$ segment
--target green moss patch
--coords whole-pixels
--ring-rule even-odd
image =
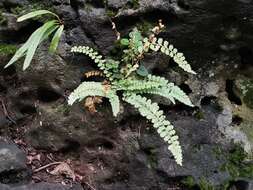
[[[243,101],[249,108],[253,109],[253,80],[247,79],[243,79],[245,80],[238,80],[236,85],[239,89],[239,90],[241,93]]]
[[[7,24],[7,20],[6,19],[3,15],[3,13],[1,9],[0,12],[0,25],[3,26]]]
[[[233,181],[234,180],[240,178],[246,178],[253,179],[253,163],[247,162],[246,160],[248,155],[245,152],[241,146],[237,145],[235,148],[226,155],[227,159],[227,161],[221,168],[222,171],[227,171],[230,175]]]
[[[11,55],[13,55],[16,51],[17,50],[17,46],[15,45],[4,44],[0,44],[0,54],[1,56],[8,55],[6,56]]]

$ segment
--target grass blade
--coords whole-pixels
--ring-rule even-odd
[[[49,50],[49,52],[54,53],[56,50],[58,46],[60,39],[60,38],[62,34],[64,29],[64,25],[61,25],[56,32],[52,40]]]
[[[50,14],[58,18],[56,19],[59,19],[59,17],[54,13],[50,11],[46,10],[37,10],[39,11],[34,11],[29,13],[22,16],[17,19],[17,22],[21,22],[28,19],[41,15],[46,14]]]
[[[37,30],[35,32],[34,37],[30,46],[29,47],[28,51],[27,49],[27,54],[24,62],[23,69],[24,70],[28,68],[31,62],[37,48],[43,38],[43,37],[45,34],[50,28],[56,24],[57,23],[53,20],[46,23]]]

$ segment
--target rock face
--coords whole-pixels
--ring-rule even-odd
[[[65,186],[58,184],[41,183],[37,183],[37,184],[26,185],[15,187],[10,187],[6,185],[0,185],[1,190],[82,190],[82,189],[81,185]]]
[[[9,127],[24,128],[23,140],[36,149],[63,155],[62,159],[70,159],[80,162],[76,170],[80,175],[89,176],[93,186],[100,190],[173,189],[207,189],[212,187],[223,189],[237,189],[250,190],[252,185],[253,169],[252,160],[244,154],[244,150],[252,157],[253,143],[252,96],[253,46],[253,4],[251,0],[205,0],[201,1],[181,0],[108,0],[106,4],[99,0],[61,0],[31,1],[0,0],[0,47],[4,46],[4,51],[0,48],[0,63],[3,67],[12,55],[8,44],[15,46],[24,42],[34,29],[41,25],[40,21],[36,20],[23,23],[16,23],[16,15],[42,7],[55,11],[63,19],[66,26],[57,54],[49,55],[47,51],[48,43],[43,44],[37,52],[31,67],[25,72],[21,71],[21,62],[6,70],[0,69],[0,97],[6,105],[7,110],[0,110],[0,135],[14,137]],[[113,20],[122,36],[126,35],[135,25],[144,33],[161,18],[166,26],[166,30],[159,35],[172,43],[183,52],[198,74],[194,76],[185,75],[170,65],[167,57],[149,55],[143,62],[149,71],[167,78],[181,87],[188,93],[196,107],[191,109],[181,105],[173,106],[159,98],[155,97],[168,117],[173,122],[179,135],[184,154],[184,166],[180,167],[176,165],[166,146],[149,124],[130,107],[124,104],[124,113],[119,118],[113,119],[109,104],[105,101],[98,108],[98,113],[92,114],[85,110],[81,104],[69,107],[66,102],[67,95],[84,80],[83,73],[97,68],[86,56],[77,55],[73,56],[69,51],[72,45],[88,45],[97,49],[104,55],[114,53],[116,37],[109,18]],[[13,176],[23,173],[17,183],[25,182],[30,175],[25,164],[25,156],[15,145],[0,141],[0,183],[11,183],[10,186],[2,185],[0,189],[14,190],[25,189],[82,189],[78,186],[73,188],[44,183],[15,187],[11,187]],[[5,171],[14,171],[12,176],[6,176]],[[243,148],[234,144],[240,144]]]
[[[26,157],[24,153],[14,144],[3,140],[0,140],[0,160],[1,164],[0,169],[0,182],[3,183],[19,183],[28,179],[30,175],[30,173],[26,165]]]

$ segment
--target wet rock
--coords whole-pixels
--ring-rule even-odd
[[[102,134],[107,131],[114,131],[117,129],[114,125],[113,117],[112,119],[111,114],[111,110],[106,111],[99,114],[92,114],[87,111],[87,109],[84,113],[84,108],[80,108],[80,106],[69,107],[66,103],[63,104],[59,102],[57,106],[54,104],[53,108],[49,105],[40,105],[38,112],[41,114],[33,121],[31,130],[28,131],[27,135],[27,139],[31,144],[33,146],[39,149],[44,149],[52,151],[62,151],[75,150],[82,146],[96,146],[96,144],[103,144],[103,141],[107,142],[106,138],[107,139],[113,138],[115,132],[114,132],[105,138]],[[100,126],[98,128],[93,126]]]
[[[19,183],[24,180],[26,180],[30,177],[29,171],[26,165],[26,157],[24,153],[14,144],[10,142],[2,140],[1,138],[0,143],[0,163],[1,161],[0,170],[0,182],[8,184],[9,183]]]
[[[70,31],[69,35],[69,39],[67,39],[72,41],[70,41],[73,46],[81,45],[85,45],[92,46],[94,45],[91,40],[91,39],[87,37],[87,36],[80,26],[75,28],[74,28]]]
[[[183,149],[184,159],[183,167],[177,166],[174,161],[167,149],[161,145],[157,147],[159,149],[153,149],[157,159],[155,168],[160,171],[163,171],[168,177],[185,176],[192,176],[198,184],[203,176],[207,180],[214,186],[219,185],[223,183],[229,179],[229,173],[220,171],[220,168],[225,161],[224,159],[218,160],[215,153],[215,149],[220,145],[215,144],[220,142],[224,146],[229,146],[228,142],[222,140],[221,135],[217,131],[215,123],[217,115],[217,111],[208,109],[206,110],[202,110],[204,117],[200,121],[189,119],[191,118],[185,119],[179,117],[181,116],[176,116],[176,121],[173,122],[178,132]],[[145,142],[145,145],[148,146],[148,143]],[[193,133],[190,131],[196,131]],[[150,144],[151,147],[151,141]]]
[[[16,20],[17,20],[16,16],[13,14],[7,13],[3,13],[2,16],[6,19],[6,23],[5,25],[6,29],[5,30],[13,31],[13,30],[15,31],[19,29],[20,29],[20,25],[18,24]]]
[[[244,147],[245,151],[251,154],[252,152],[252,144],[251,140],[247,134],[249,133],[247,131],[246,134],[242,127],[243,125],[242,123],[241,127],[239,126],[236,126],[238,127],[232,125],[232,120],[233,118],[232,113],[232,109],[230,106],[226,106],[228,107],[225,107],[221,114],[218,115],[217,122],[218,128],[226,137],[227,138],[232,140],[236,143],[242,144]],[[246,126],[245,128],[247,129]],[[245,123],[244,124],[245,126]]]
[[[45,183],[41,182],[43,183],[32,184],[20,186],[12,187],[6,185],[0,184],[0,186],[1,190],[83,190],[83,189],[80,184],[75,184],[71,186],[66,185],[56,184]]]
[[[127,5],[128,2],[130,2],[130,0],[108,0],[107,5],[108,3],[108,7],[112,8],[117,9],[121,8]]]
[[[9,186],[2,184],[0,184],[0,189],[5,190],[9,190]]]
[[[53,93],[58,94],[63,97],[66,90],[73,89],[80,83],[81,77],[82,75],[79,68],[83,66],[79,63],[73,64],[68,64],[61,56],[57,55],[48,55],[48,46],[46,45],[40,48],[35,56],[31,65],[25,72],[21,71],[22,64],[17,65],[20,72],[18,72],[19,80],[25,83],[27,87],[23,87],[18,90],[19,93],[22,93],[30,91],[40,93],[42,88],[42,97],[43,95],[43,88],[46,91],[50,91]],[[67,57],[67,54],[70,48],[68,45],[59,47],[63,47],[60,51],[63,57]]]
[[[21,6],[27,3],[27,1],[25,0],[1,0],[0,3],[1,4],[2,4],[7,7],[12,7]]]
[[[107,15],[105,9],[101,8],[94,8],[92,7],[88,10],[79,10],[80,19],[81,25],[87,36],[91,38],[95,45],[97,45],[100,51],[106,54],[107,53],[113,48],[113,45],[117,38],[115,34],[112,29],[111,23],[110,23]]]
[[[161,0],[141,0],[139,1],[138,1],[133,5],[128,8],[120,10],[116,17],[117,17],[136,16],[150,12],[155,11],[161,11],[168,12],[175,11],[180,12],[181,10],[179,6],[178,5],[177,1],[169,2],[171,1]]]
[[[249,180],[248,189],[245,190],[248,190],[253,189],[253,181],[251,180],[250,182]]]

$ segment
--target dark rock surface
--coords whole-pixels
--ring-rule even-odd
[[[15,187],[11,187],[6,185],[0,184],[0,189],[3,190],[80,190],[84,189],[80,186],[82,185],[65,186],[58,184],[41,183],[36,183],[38,184],[32,184],[20,186]]]
[[[194,189],[209,185],[221,188],[251,190],[253,173],[252,160],[244,158],[239,150],[235,148],[234,143],[239,143],[249,155],[253,155],[252,83],[253,61],[253,0],[206,0],[202,1],[196,0],[108,0],[107,6],[100,0],[78,0],[28,1],[0,0],[0,20],[4,21],[0,28],[0,43],[18,45],[24,42],[34,29],[41,24],[37,20],[19,24],[15,22],[16,15],[19,15],[18,8],[31,10],[40,7],[53,9],[63,19],[66,26],[57,54],[51,56],[47,52],[48,44],[43,44],[37,52],[31,67],[25,72],[21,71],[21,62],[7,70],[0,69],[0,94],[16,124],[15,126],[1,109],[0,118],[0,136],[15,136],[9,127],[25,128],[24,140],[35,149],[63,155],[62,159],[80,160],[80,173],[91,178],[92,184],[99,190],[119,190],[155,189],[164,190],[173,189],[176,183],[184,190],[190,186]],[[103,54],[113,53],[116,37],[109,19],[110,15],[123,37],[136,25],[145,33],[149,26],[153,25],[161,18],[166,25],[166,30],[159,35],[168,40],[185,53],[187,58],[197,72],[198,76],[189,76],[168,65],[172,65],[166,57],[149,55],[144,64],[150,72],[164,76],[179,85],[188,92],[196,107],[192,109],[181,105],[173,106],[156,97],[167,116],[176,127],[184,151],[184,166],[180,167],[176,165],[166,146],[149,124],[130,107],[124,106],[125,112],[117,119],[112,118],[110,108],[106,100],[98,109],[98,113],[93,115],[84,109],[82,105],[67,106],[66,97],[83,79],[83,73],[97,68],[84,56],[78,55],[74,56],[69,51],[72,45],[88,45],[97,49]],[[23,153],[19,158],[20,151],[13,144],[0,143],[0,148],[10,149],[14,156],[0,163],[0,182],[4,183],[1,174],[12,166],[18,171],[27,171]],[[72,188],[44,183],[19,187],[0,186],[0,188],[10,190],[29,189],[70,189]],[[0,65],[4,66],[11,55],[0,52]],[[0,160],[9,155],[4,154]],[[78,186],[72,189],[82,189]]]
[[[19,183],[28,179],[30,175],[30,173],[26,165],[26,157],[23,151],[22,151],[13,143],[0,139],[0,182],[3,183]]]

